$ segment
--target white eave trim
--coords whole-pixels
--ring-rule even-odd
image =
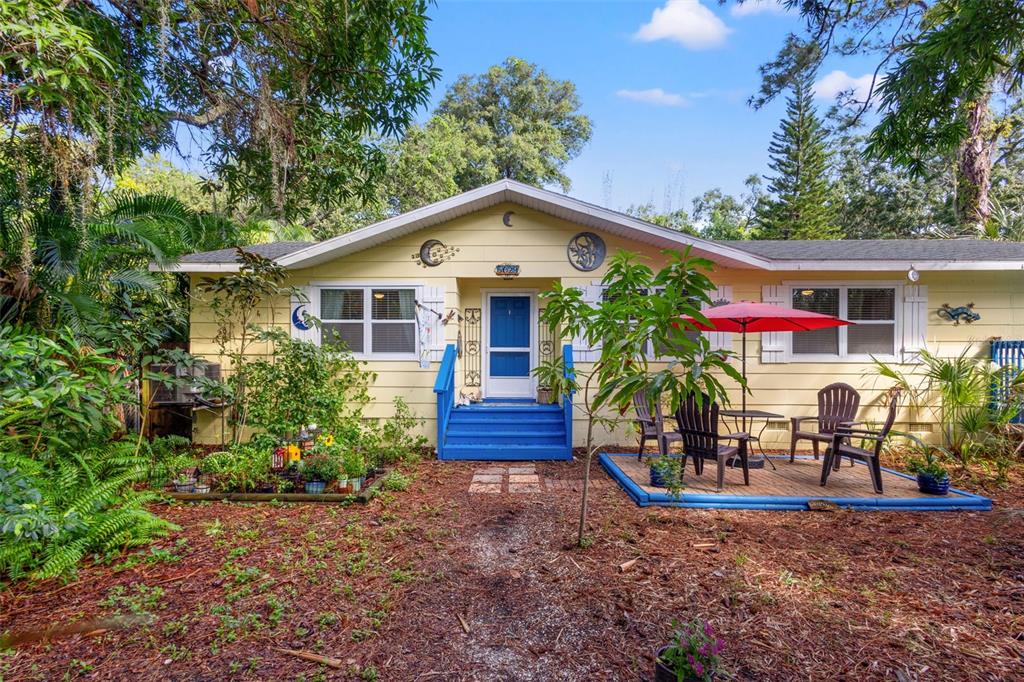
[[[854,272],[862,271],[881,272],[890,272],[907,271],[913,268],[918,271],[1013,271],[1024,270],[1024,260],[977,261],[969,260],[918,261],[900,260],[807,260],[795,261],[775,260],[771,262],[770,269],[774,271]]]
[[[230,263],[179,262],[178,262],[172,265],[162,267],[153,263],[150,264],[148,269],[152,272],[204,273],[233,272],[239,272],[239,264],[234,262]]]
[[[371,247],[397,236],[403,235],[445,220],[504,202],[520,203],[527,207],[551,213],[557,210],[571,215],[566,218],[628,237],[669,247],[684,248],[690,245],[697,251],[712,257],[731,267],[769,269],[769,260],[735,248],[696,238],[553,192],[509,180],[501,180],[490,184],[325,241],[278,258],[278,264],[290,269],[305,267]]]

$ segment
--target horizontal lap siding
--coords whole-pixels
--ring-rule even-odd
[[[445,311],[482,306],[481,289],[513,288],[547,290],[555,280],[566,286],[584,287],[599,281],[612,255],[621,247],[642,253],[654,269],[663,261],[656,248],[561,220],[517,205],[505,203],[315,267],[292,272],[288,284],[303,286],[316,281],[343,279],[364,282],[407,282],[446,289]],[[951,357],[967,347],[980,356],[987,356],[989,338],[1024,339],[1024,274],[1017,272],[922,272],[919,284],[928,286],[927,348],[938,354]],[[747,407],[783,413],[786,417],[813,414],[816,410],[816,392],[821,386],[841,379],[863,392],[864,418],[879,419],[882,413],[874,405],[888,385],[865,363],[760,363],[760,334],[749,334],[748,339],[748,373],[753,392]],[[366,410],[367,418],[390,417],[392,398],[401,395],[426,422],[422,432],[434,441],[436,403],[432,388],[439,364],[435,361],[425,370],[412,361],[368,363],[367,368],[379,375],[371,390],[374,401]],[[858,273],[814,272],[774,272],[720,269],[710,274],[716,285],[733,287],[733,300],[761,300],[762,285],[779,285],[786,281],[866,281],[905,282],[905,272]],[[605,239],[609,254],[603,267],[591,273],[578,272],[566,262],[566,243],[579,231],[596,231]],[[197,302],[192,309],[192,352],[216,359],[215,322],[209,309]],[[426,239],[437,239],[459,250],[450,261],[433,268],[420,267],[412,257]],[[954,307],[972,302],[983,318],[974,324],[957,326],[939,319],[933,312],[946,302]],[[598,428],[597,441],[607,443],[635,442],[627,414],[622,427],[609,434]],[[273,319],[284,329],[289,329],[289,301],[283,300],[259,318],[260,325]],[[505,262],[520,264],[520,277],[507,282],[494,276],[494,265]],[[575,445],[583,445],[587,421],[578,410],[573,421]],[[766,430],[766,445],[788,446],[788,431]],[[901,411],[899,428],[906,428],[910,422],[927,421],[927,415],[914,415]],[[456,391],[465,390],[462,360],[456,362]],[[444,327],[445,342],[456,342],[458,324]],[[503,225],[500,218],[508,210],[514,211],[512,229]],[[740,334],[732,334],[734,351],[740,351]],[[733,405],[740,405],[739,390],[730,391]],[[203,438],[209,437],[212,427],[202,424]],[[588,371],[587,363],[577,363],[581,373]],[[253,347],[253,353],[266,353],[266,348]]]

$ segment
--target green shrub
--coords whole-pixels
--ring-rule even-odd
[[[178,436],[159,437],[148,443],[143,443],[144,448],[149,452],[149,464],[146,478],[150,487],[159,489],[166,485],[182,471],[196,467],[199,462],[192,445],[188,439]]]
[[[0,326],[0,468],[3,472],[0,488],[0,507],[5,513],[0,528],[0,574],[15,578],[30,575],[43,579],[71,571],[85,556],[110,554],[147,542],[174,527],[148,511],[144,505],[159,498],[155,493],[135,491],[135,485],[146,480],[151,462],[134,441],[115,439],[122,428],[116,407],[135,399],[125,383],[130,369],[109,350],[82,345],[67,331],[50,338],[28,329]]]
[[[374,375],[362,369],[361,364],[348,352],[330,345],[319,346],[309,342],[293,340],[279,330],[262,332],[261,338],[273,344],[274,350],[272,356],[249,361],[246,365],[247,403],[247,422],[250,427],[281,439],[292,438],[304,427],[315,424],[340,442],[351,443],[358,441],[363,408],[369,400],[368,387]]]
[[[232,445],[227,451],[213,452],[200,462],[200,471],[214,477],[220,489],[233,492],[249,492],[255,490],[259,483],[267,480],[271,475],[271,454],[269,449],[251,444]]]
[[[394,416],[379,422],[376,427],[369,429],[364,435],[363,441],[369,460],[377,466],[405,461],[417,461],[423,449],[429,442],[423,435],[417,435],[417,431],[422,427],[424,420],[417,417],[401,397],[394,397]]]

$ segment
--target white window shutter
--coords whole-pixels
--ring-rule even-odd
[[[296,287],[296,291],[292,294],[290,303],[289,324],[291,339],[312,342],[320,345],[321,335],[319,326],[311,321],[306,321],[306,314],[318,319],[319,307],[319,301],[313,301],[314,292],[311,287]]]
[[[600,346],[592,349],[585,339],[579,336],[575,336],[572,340],[573,352],[573,359],[574,363],[586,363],[595,362],[599,356],[600,352]],[[603,291],[603,287],[596,284],[592,284],[581,288],[583,295],[583,301],[592,306],[600,304],[602,300]]]
[[[729,332],[708,332],[709,347],[712,352],[717,351],[732,351],[733,347],[733,334]],[[713,305],[720,305],[733,302],[733,297],[732,286],[726,285],[716,287],[716,289],[711,295]],[[701,309],[706,309],[711,306],[703,305]]]
[[[903,290],[902,331],[902,348],[901,361],[905,364],[917,364],[921,362],[920,351],[926,349],[927,326],[929,313],[928,300],[928,285],[904,285]]]
[[[761,340],[761,364],[783,363],[785,359],[787,334],[792,332],[763,332],[760,334]],[[783,307],[789,307],[788,294],[788,287],[777,285],[763,285],[762,290],[762,302]]]
[[[421,333],[427,338],[422,338],[421,342],[429,352],[430,361],[438,362],[442,360],[446,343],[445,334],[445,327],[442,323],[445,315],[445,299],[446,291],[445,287],[425,286],[423,291],[421,304],[427,309],[419,312],[426,316],[425,323],[421,327]]]

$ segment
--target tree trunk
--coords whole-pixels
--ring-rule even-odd
[[[577,545],[582,548],[585,544],[585,528],[588,503],[591,464],[593,447],[592,446],[593,426],[594,420],[593,415],[589,415],[586,445],[586,452],[584,476],[578,533]]]
[[[956,207],[958,220],[963,227],[977,228],[984,225],[991,216],[992,208],[989,195],[991,186],[992,146],[985,134],[985,127],[989,120],[988,96],[984,96],[970,106],[968,121],[968,135],[962,143],[958,152],[956,175]]]

